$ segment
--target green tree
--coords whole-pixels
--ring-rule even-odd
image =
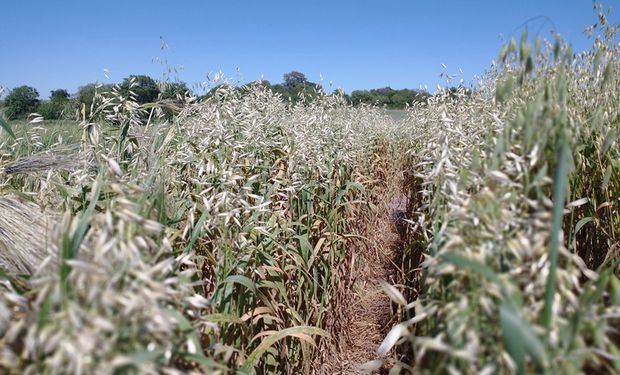
[[[83,105],[85,106],[86,114],[88,115],[91,107],[93,104],[98,105],[95,102],[95,97],[97,93],[103,95],[109,94],[112,91],[113,85],[109,84],[103,84],[91,83],[86,85],[85,85],[78,88],[78,91],[75,96],[75,99],[80,107]]]
[[[180,81],[178,82],[164,83],[161,95],[161,99],[167,99],[176,100],[180,96],[182,99],[187,93],[191,95],[191,91],[185,82]]]
[[[419,102],[425,102],[430,95],[424,91],[406,89],[396,90],[389,87],[384,88],[368,90],[357,90],[352,92],[351,97],[351,101],[353,105],[366,104],[382,106],[386,106],[393,109],[402,109],[409,105]]]
[[[332,94],[334,96],[343,98],[346,102],[350,103],[351,102],[351,98],[343,89],[339,88],[338,88],[334,90]]]
[[[4,103],[5,115],[8,119],[25,118],[30,113],[35,112],[39,99],[38,101],[39,94],[37,90],[29,86],[24,85],[13,89],[6,98]]]
[[[295,71],[291,71],[283,76],[284,80],[284,84],[283,85],[286,89],[290,89],[302,86],[308,83],[306,77],[303,73]]]
[[[151,103],[156,101],[160,93],[160,90],[157,84],[157,82],[147,75],[131,75],[124,80],[120,85],[121,93],[126,96],[130,96],[130,92],[133,93],[133,98],[140,104]]]
[[[52,90],[50,96],[50,100],[54,102],[65,102],[69,100],[70,96],[70,95],[66,89],[58,89],[56,90]]]
[[[351,94],[351,100],[352,104],[356,105],[361,104],[374,104],[374,102],[373,95],[367,90],[354,90]]]

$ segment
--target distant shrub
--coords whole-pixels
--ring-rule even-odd
[[[36,112],[40,114],[45,119],[56,120],[61,118],[63,111],[64,107],[64,103],[57,102],[51,101],[46,102],[41,102],[37,107]]]
[[[57,120],[62,118],[65,111],[71,107],[70,102],[70,95],[67,90],[63,89],[59,89],[55,90],[52,90],[50,96],[50,101],[42,102],[37,106],[36,112],[42,115],[45,119],[52,120]]]

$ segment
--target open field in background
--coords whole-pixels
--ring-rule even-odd
[[[393,109],[385,109],[385,113],[396,121],[401,121],[406,118],[407,114],[407,110]]]
[[[15,141],[3,133],[0,151],[2,166],[0,208],[0,368],[7,373],[330,373],[458,373],[471,374],[620,372],[620,301],[619,262],[620,146],[619,50],[615,28],[601,14],[601,28],[591,50],[576,53],[560,40],[512,40],[502,48],[498,60],[474,89],[442,92],[402,113],[371,107],[352,107],[336,95],[320,95],[308,102],[288,103],[259,84],[240,91],[224,86],[202,103],[190,97],[173,117],[156,103],[139,106],[132,99],[113,94],[88,113],[99,114],[80,123],[14,123]]]

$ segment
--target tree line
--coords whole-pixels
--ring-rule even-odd
[[[125,97],[130,97],[139,104],[149,103],[159,100],[174,99],[191,91],[184,82],[165,83],[161,84],[150,77],[145,75],[132,75],[124,79],[120,85],[91,83],[80,87],[75,95],[70,95],[66,89],[59,89],[51,91],[49,100],[40,100],[38,91],[34,88],[29,86],[20,86],[10,91],[2,104],[4,115],[7,119],[23,119],[31,113],[38,113],[46,119],[59,119],[65,117],[74,117],[83,105],[87,112],[95,102],[97,93],[101,95],[109,94],[116,88],[119,94]]]
[[[95,101],[96,93],[104,95],[116,90],[121,96],[128,97],[140,104],[149,103],[161,100],[173,100],[188,95],[192,95],[192,91],[185,82],[161,83],[146,75],[131,75],[122,81],[121,85],[92,83],[80,87],[75,95],[70,95],[66,89],[51,90],[49,100],[40,100],[38,91],[34,88],[29,86],[20,86],[10,91],[2,104],[4,115],[7,119],[23,119],[31,113],[38,113],[46,119],[59,119],[65,117],[74,117],[83,105],[87,112]],[[406,89],[398,90],[388,87],[379,89],[365,90],[355,90],[349,95],[340,90],[336,90],[334,94],[341,95],[350,103],[354,105],[366,104],[384,106],[388,108],[401,109],[413,104],[426,101],[430,95],[427,91]],[[273,84],[266,80],[251,82],[268,88],[281,96],[284,100],[295,103],[301,100],[310,100],[319,95],[322,89],[321,85],[309,81],[302,72],[293,71],[283,75],[283,83]],[[198,98],[203,100],[213,95],[217,90],[218,86]],[[243,93],[244,85],[237,88]]]

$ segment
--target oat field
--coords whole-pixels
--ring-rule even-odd
[[[320,93],[316,99],[291,104],[261,85],[249,85],[243,90],[222,86],[210,98],[179,97],[174,107],[167,100],[141,105],[117,90],[97,100],[79,123],[49,123],[36,118],[29,123],[11,124],[15,137],[4,131],[0,144],[1,183],[0,212],[0,370],[16,374],[203,374],[329,374],[340,373],[431,374],[620,373],[620,145],[620,90],[618,30],[602,14],[591,50],[574,51],[560,39],[548,40],[526,34],[503,45],[496,62],[472,88],[440,92],[395,117],[381,108],[349,105],[341,96]]]

